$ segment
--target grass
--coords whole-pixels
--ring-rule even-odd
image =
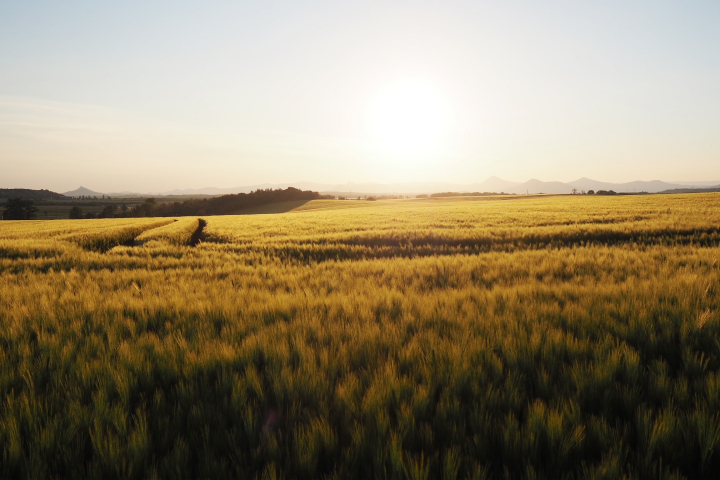
[[[193,248],[186,239],[200,224],[196,217],[158,226],[149,219],[97,220],[98,231],[80,222],[1,222],[0,237],[0,477],[411,478],[715,478],[720,465],[720,252],[718,232],[720,194],[616,197],[562,197],[501,200],[466,198],[364,202],[314,201],[293,212],[279,215],[208,217],[199,242]],[[120,237],[131,228],[143,229],[133,246],[84,249],[76,238]]]

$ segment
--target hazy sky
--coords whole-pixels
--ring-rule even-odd
[[[720,1],[495,1],[455,2],[323,2],[319,1],[205,2],[0,2],[0,187],[48,188],[60,192],[82,185],[98,191],[161,191],[175,188],[226,187],[271,182],[315,181],[325,183],[431,181],[470,183],[495,175],[510,180],[539,179],[569,181],[585,176],[605,181],[660,180],[673,181],[720,180]]]

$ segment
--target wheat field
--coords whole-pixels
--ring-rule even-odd
[[[528,478],[717,478],[720,458],[720,194],[638,196],[478,197],[368,201],[315,200],[284,214],[142,219],[0,222],[0,474],[4,478],[407,478],[411,479]]]

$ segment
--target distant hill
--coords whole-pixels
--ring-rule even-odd
[[[716,186],[697,188],[680,188],[668,190],[663,191],[658,193],[674,194],[672,193],[707,193],[720,192],[720,185],[714,185]]]
[[[467,186],[469,191],[486,192],[510,192],[521,183],[519,182],[514,182],[501,179],[495,176],[492,176],[482,182],[473,184]]]
[[[686,182],[638,181],[619,183],[603,182],[584,177],[571,182],[547,181],[532,179],[525,182],[508,181],[492,175],[484,181],[464,184],[441,182],[370,183],[349,182],[341,184],[327,184],[312,182],[269,183],[232,187],[209,187],[193,189],[178,189],[160,192],[131,192],[101,193],[82,187],[63,194],[69,197],[89,196],[94,197],[110,196],[114,198],[129,197],[174,197],[197,198],[254,192],[258,190],[272,190],[292,188],[354,198],[358,196],[377,195],[406,195],[429,194],[441,192],[503,192],[515,194],[531,193],[568,194],[575,188],[578,192],[592,190],[612,190],[618,193],[637,193],[641,192],[658,193],[677,190],[696,191],[716,187],[720,182],[700,181],[693,183]]]
[[[587,191],[592,190],[596,191],[601,190],[613,190],[617,192],[618,184],[607,182],[602,182],[584,177],[577,180],[568,183],[572,184],[578,189]]]
[[[39,190],[25,189],[0,189],[0,198],[12,198],[21,197],[33,200],[57,200],[68,199],[64,195],[44,189]]]
[[[716,180],[711,181],[703,180],[698,181],[684,181],[674,182],[684,187],[710,188],[720,185],[720,181]]]
[[[706,187],[684,185],[673,183],[669,183],[657,180],[649,181],[638,181],[619,183],[603,182],[583,177],[577,180],[570,182],[546,182],[535,179],[529,181],[511,188],[507,191],[518,194],[533,193],[565,194],[572,193],[573,188],[579,192],[592,190],[596,191],[601,190],[612,190],[618,193],[637,193],[641,192],[654,193],[664,193],[680,189],[692,192],[700,191]]]
[[[106,194],[90,190],[84,187],[80,186],[78,189],[68,192],[63,193],[64,196],[71,197],[92,196],[96,196],[101,197]]]
[[[561,182],[546,182],[536,179],[532,179],[524,183],[517,185],[509,190],[510,193],[523,194],[527,193],[534,194],[540,193],[553,194],[567,194],[572,193],[572,190],[578,188],[573,185]]]
[[[569,183],[582,190],[613,190],[619,193],[626,193],[641,192],[656,193],[670,189],[681,188],[688,188],[688,186],[679,184],[663,182],[658,180],[648,181],[638,181],[622,183],[617,183],[601,182],[586,178],[582,178]]]

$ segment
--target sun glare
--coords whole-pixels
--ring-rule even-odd
[[[449,117],[447,103],[440,91],[430,83],[416,79],[410,79],[397,82],[384,89],[368,107],[368,123],[373,136],[381,148],[389,153],[407,155],[432,154],[440,145],[447,131]]]

